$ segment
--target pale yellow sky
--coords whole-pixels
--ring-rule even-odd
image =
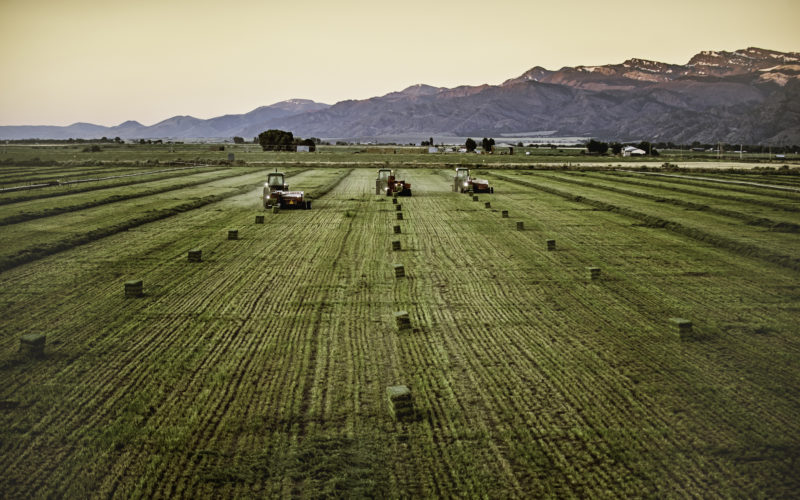
[[[0,125],[65,125],[80,121],[112,126],[129,119],[148,125],[181,113],[203,118],[247,111],[289,98],[306,98],[332,104],[343,99],[365,99],[421,83],[439,86],[498,84],[537,65],[552,69],[568,66],[619,63],[631,56],[681,64],[701,50],[735,50],[752,46],[783,51],[800,51],[799,2],[795,0],[768,0],[745,2],[740,0],[610,1],[541,2],[518,0],[403,1],[399,2],[298,0],[294,1],[126,0],[0,0]]]

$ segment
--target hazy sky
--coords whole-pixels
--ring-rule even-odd
[[[185,114],[203,118],[247,111],[289,98],[307,98],[326,103],[377,96],[418,83],[450,87],[459,85],[498,84],[537,65],[552,69],[568,66],[617,63],[632,57],[684,64],[700,50],[734,50],[753,46],[783,51],[800,51],[799,0],[675,0],[668,2],[613,0],[536,1],[532,0],[357,1],[153,0],[0,0],[0,125],[44,124],[65,125],[79,121],[113,126],[129,118],[150,125],[168,117]]]

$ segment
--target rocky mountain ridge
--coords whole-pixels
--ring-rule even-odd
[[[0,127],[0,139],[120,136],[126,139],[149,138],[228,138],[238,135],[248,139],[269,128],[281,128],[303,137],[341,138],[384,137],[395,135],[495,136],[543,129],[560,136],[589,136],[611,140],[649,140],[683,142],[714,142],[780,144],[800,144],[800,53],[751,48],[734,51],[701,51],[684,66],[634,58],[615,65],[565,67],[554,71],[537,66],[499,85],[464,86],[445,88],[419,84],[371,99],[342,101],[332,106],[307,100],[295,99],[261,107],[242,115],[227,115],[206,120],[178,115],[148,127],[128,121],[113,128],[81,123],[65,127]]]

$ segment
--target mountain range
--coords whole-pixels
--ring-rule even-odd
[[[378,97],[362,100],[349,100],[330,105],[297,98],[258,108],[245,114],[222,116],[204,120],[188,116],[175,116],[149,127],[131,120],[110,128],[81,122],[65,127],[43,126],[0,126],[0,139],[48,139],[118,137],[132,139],[252,138],[265,129],[276,128],[292,131],[296,136],[328,138],[365,138],[449,136],[531,136],[593,137],[605,140],[643,140],[688,143],[800,144],[800,53],[751,48],[733,51],[702,51],[684,66],[633,58],[617,65],[565,67],[552,71],[538,66],[498,85],[461,86],[450,89],[419,84]]]

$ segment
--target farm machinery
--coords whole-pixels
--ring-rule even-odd
[[[403,180],[397,180],[394,171],[390,169],[379,169],[376,181],[376,194],[385,194],[388,196],[411,196],[411,184],[406,182]]]
[[[267,182],[263,189],[263,204],[265,209],[276,207],[283,209],[311,209],[311,201],[305,198],[303,191],[289,191],[286,182],[284,173],[276,171],[268,174]]]
[[[469,169],[464,167],[458,167],[454,178],[453,189],[454,192],[469,193],[493,193],[493,187],[490,187],[488,180],[470,177]]]

